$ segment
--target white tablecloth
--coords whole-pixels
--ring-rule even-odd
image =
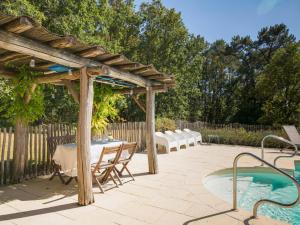
[[[74,177],[77,176],[77,145],[74,143],[68,143],[70,144],[58,145],[56,148],[53,158],[56,164],[60,165],[63,172],[68,176]],[[110,142],[100,141],[92,141],[90,149],[91,151],[91,163],[97,163],[104,147],[113,147],[121,145],[124,142],[120,141],[114,141]],[[113,158],[114,154],[110,155],[105,155],[103,159],[105,161]],[[123,150],[122,155],[123,157],[127,157],[129,153]]]

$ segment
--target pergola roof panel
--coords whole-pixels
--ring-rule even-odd
[[[74,55],[74,60],[82,58],[81,62],[88,62],[87,66],[96,65],[102,65],[112,69],[111,73],[106,76],[115,75],[114,79],[122,79],[122,74],[134,78],[133,83],[137,80],[142,79],[147,79],[155,85],[170,84],[170,83],[174,84],[173,76],[167,75],[160,72],[152,65],[144,65],[130,60],[123,55],[119,54],[114,54],[107,51],[101,46],[97,46],[85,44],[74,37],[70,36],[61,36],[50,32],[32,19],[32,18],[25,16],[20,17],[8,15],[4,15],[0,13],[0,30],[8,32],[8,28],[12,31],[11,33],[18,36],[12,36],[12,38],[20,36],[20,37],[27,38],[29,42],[34,40],[39,46],[39,43],[48,48],[48,47],[59,50],[62,54]],[[16,65],[25,64],[29,63],[33,56],[36,61],[36,66],[34,70],[40,71],[46,74],[54,72],[49,68],[58,64],[57,60],[53,60],[52,56],[39,58],[35,55],[31,55],[27,52],[13,52],[14,49],[5,50],[6,46],[2,45],[2,50],[0,47],[0,66],[4,63],[8,63]],[[67,66],[76,65],[73,63],[62,64],[62,66]],[[128,78],[123,80],[128,82]],[[120,75],[116,75],[116,73],[120,73]],[[135,80],[134,76],[138,77]],[[76,66],[77,68],[81,66]]]
[[[9,22],[13,21],[15,18],[14,16],[4,15],[0,14],[0,26]]]

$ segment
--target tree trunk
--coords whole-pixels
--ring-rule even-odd
[[[21,118],[17,118],[16,121],[14,135],[14,149],[13,154],[12,175],[12,182],[15,183],[19,183],[24,177],[25,167],[27,162],[28,150],[27,133],[28,123],[24,121],[25,120]],[[31,99],[32,95],[32,94],[35,90],[37,86],[37,84],[33,83],[29,89],[26,92],[23,99],[25,105],[29,103]]]
[[[77,164],[78,186],[78,205],[85,205],[92,204],[94,201],[92,186],[92,180],[90,160],[91,131],[92,110],[93,102],[93,78],[88,77],[85,67],[80,70],[80,106],[79,117],[78,132],[77,136],[78,140],[77,145]]]
[[[13,154],[12,175],[12,182],[15,183],[19,183],[23,179],[26,159],[25,160],[26,154],[26,139],[27,135],[26,134],[27,130],[27,126],[28,124],[21,119],[19,117],[16,122],[14,136],[14,149]]]
[[[152,88],[153,87],[147,87],[146,96],[146,145],[148,157],[149,173],[153,174],[157,174],[158,172],[158,168],[157,155],[154,137],[155,131],[155,93]]]

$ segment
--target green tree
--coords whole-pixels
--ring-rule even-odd
[[[42,22],[45,20],[45,16],[43,12],[39,10],[38,5],[34,4],[37,3],[38,3],[38,1],[26,0],[13,0],[15,1],[9,0],[4,0],[0,1],[0,8],[1,12],[6,13],[10,15],[27,15],[32,17],[36,19],[37,21]]]
[[[261,114],[261,106],[258,101],[256,97],[255,89],[257,64],[261,64],[257,57],[257,50],[253,47],[254,43],[249,36],[244,37],[237,36],[233,37],[228,49],[228,54],[232,55],[236,63],[235,72],[234,70],[235,78],[234,94],[232,97],[236,102],[237,111],[230,122],[236,122],[250,124],[255,124],[257,120]]]
[[[187,100],[187,110],[188,112],[187,119],[193,121],[201,120],[203,117],[203,111],[204,111],[202,102],[203,94],[201,87],[201,81],[203,77],[203,66],[205,62],[205,56],[203,53],[207,47],[207,43],[205,42],[203,37],[198,36],[190,35],[188,40],[186,41],[184,53],[184,60],[182,60],[182,64],[180,66],[180,72],[177,76],[177,85],[179,90],[180,90]]]
[[[295,41],[295,37],[289,33],[288,28],[283,24],[275,24],[277,25],[262,28],[258,33],[257,40],[251,40],[250,37],[243,37],[237,36],[233,38],[230,47],[231,54],[234,55],[239,62],[239,66],[236,71],[238,81],[236,87],[236,94],[235,98],[238,103],[238,110],[233,119],[234,122],[253,124],[257,123],[259,118],[262,116],[262,106],[263,102],[257,98],[256,88],[255,90],[257,76],[269,63],[273,55],[277,49],[284,48]]]
[[[203,120],[215,123],[219,123],[230,122],[235,114],[237,110],[236,105],[236,101],[234,98],[234,92],[235,76],[234,72],[235,66],[235,61],[233,56],[228,54],[228,47],[224,40],[218,40],[211,45],[205,54],[206,59],[204,65],[203,76],[201,80],[201,88],[203,96],[202,100],[203,108]]]
[[[262,109],[264,114],[259,120],[276,125],[289,124],[287,123],[300,125],[300,44],[292,44],[286,47],[278,49],[269,63],[258,77],[258,80],[256,89],[264,101]]]
[[[203,57],[200,55],[204,45],[204,40],[199,37],[189,36],[187,29],[184,25],[180,14],[173,9],[169,9],[163,6],[161,1],[156,0],[149,3],[143,3],[140,8],[139,13],[142,23],[140,29],[140,41],[135,59],[146,64],[154,64],[159,70],[168,74],[174,74],[177,84],[175,88],[166,93],[158,94],[156,100],[156,107],[157,115],[164,117],[188,119],[189,115],[189,104],[188,99],[191,90],[199,95],[199,91],[191,86],[189,91],[187,88],[188,84],[195,86],[197,82],[193,79],[200,74]],[[197,70],[192,71],[193,68]]]

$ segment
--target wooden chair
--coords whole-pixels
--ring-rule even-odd
[[[116,162],[115,170],[118,175],[118,179],[121,185],[124,183],[119,178],[119,176],[122,177],[122,173],[123,173],[125,169],[129,175],[132,179],[126,182],[128,182],[133,180],[135,180],[132,174],[128,168],[129,167],[127,167],[136,151],[137,147],[137,143],[135,142],[131,143],[127,143],[122,145],[122,150],[120,156],[120,157],[117,163]],[[128,157],[126,157],[122,156],[122,153],[125,152],[126,150],[129,154]],[[116,165],[121,165],[122,167],[119,171],[117,168]]]
[[[70,181],[71,178],[66,182],[63,177],[63,173],[61,170],[61,166],[55,163],[54,159],[53,161],[52,159],[56,149],[57,145],[65,144],[70,143],[74,143],[76,138],[76,135],[65,135],[67,136],[50,137],[48,138],[47,143],[50,154],[51,160],[51,165],[53,172],[53,173],[49,179],[50,180],[52,180],[57,175],[63,184],[67,184],[70,183],[71,179]]]
[[[93,177],[96,181],[99,187],[101,192],[104,193],[104,190],[102,186],[102,183],[107,182],[109,178],[114,182],[116,188],[118,185],[113,176],[112,173],[118,178],[118,177],[114,169],[116,164],[119,160],[122,148],[122,145],[119,146],[115,147],[104,147],[97,163],[91,165],[92,169],[92,175]],[[105,155],[111,155],[113,154],[114,155],[113,159],[108,160],[104,160]]]

